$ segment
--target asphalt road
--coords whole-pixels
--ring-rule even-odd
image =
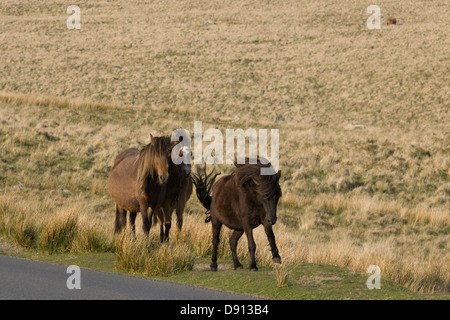
[[[227,300],[253,299],[253,297],[169,282],[135,277],[118,274],[80,268],[80,289],[68,289],[67,284],[68,278],[76,274],[67,272],[67,266],[41,262],[13,257],[0,255],[0,299],[61,300],[114,300],[118,299],[123,300]]]

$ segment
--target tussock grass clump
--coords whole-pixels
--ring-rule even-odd
[[[16,244],[25,248],[33,249],[37,247],[38,240],[42,227],[27,214],[26,208],[19,206],[15,206],[4,197],[0,197],[0,233],[4,234],[12,238]]]
[[[13,228],[13,238],[17,245],[27,248],[33,249],[37,247],[40,232],[40,228],[34,222],[29,219],[22,219],[24,220],[17,219]]]
[[[102,252],[112,252],[115,250],[114,243],[111,236],[108,236],[107,232],[103,229],[97,226],[89,225],[85,224],[80,227],[72,244],[71,252],[83,253]]]
[[[277,286],[280,288],[283,288],[288,287],[288,283],[287,280],[290,274],[288,270],[285,265],[279,265],[281,266],[276,265],[274,268],[275,277],[277,282]]]
[[[146,257],[145,252],[148,252],[149,250],[150,243],[145,241],[136,239],[137,240],[132,239],[130,235],[125,231],[118,236],[115,241],[116,255],[116,260],[115,265],[116,269],[129,272],[144,272],[146,265]]]
[[[132,238],[126,231],[117,236],[115,243],[116,253],[116,263],[115,265],[118,270],[142,274],[149,276],[167,276],[186,271],[192,270],[194,263],[194,257],[191,245],[182,240],[161,244],[158,237],[151,235],[147,237],[144,236],[137,239]]]
[[[57,253],[62,253],[70,251],[77,232],[79,227],[77,217],[72,214],[67,214],[60,216],[56,216],[49,220],[45,225],[43,229],[39,238],[38,248],[50,254]]]

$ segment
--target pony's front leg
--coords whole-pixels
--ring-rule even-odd
[[[160,226],[160,238],[161,244],[164,240],[164,217],[162,208],[158,208],[155,212],[153,218],[153,223],[158,223]]]
[[[239,262],[236,250],[238,241],[243,234],[244,232],[240,230],[234,230],[232,234],[229,239],[230,249],[231,249],[234,267],[235,270],[243,268],[242,264]]]
[[[273,231],[272,226],[268,224],[265,224],[264,226],[265,232],[267,236],[271,250],[272,254],[272,259],[274,263],[281,263],[281,258],[279,254],[278,249],[276,245],[275,238]]]
[[[185,202],[180,200],[179,199],[176,210],[177,224],[177,230],[181,232],[183,224],[183,214],[185,206]]]
[[[256,251],[256,244],[253,237],[252,229],[248,228],[246,228],[244,229],[248,240],[248,247],[250,255],[250,270],[254,271],[258,271],[258,269],[256,265],[255,253]]]
[[[143,222],[143,231],[145,235],[148,235],[152,224],[152,221],[153,209],[146,204],[140,204],[140,209]]]
[[[160,242],[163,243],[164,241],[164,215],[161,208],[160,210],[159,208],[157,215],[158,222],[160,226]]]
[[[169,242],[169,234],[171,227],[171,221],[172,211],[170,208],[170,206],[165,206],[163,210],[164,218],[164,225],[165,231],[163,241]]]

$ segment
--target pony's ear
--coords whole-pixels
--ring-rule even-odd
[[[155,138],[150,132],[151,143],[154,144],[156,139]]]
[[[279,170],[276,175],[276,179],[279,180],[281,176],[281,170]]]

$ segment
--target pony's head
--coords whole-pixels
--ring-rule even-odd
[[[276,223],[277,219],[277,208],[278,202],[282,194],[279,182],[281,171],[278,172],[271,175],[261,175],[261,168],[270,168],[272,164],[264,164],[259,161],[255,164],[250,164],[248,157],[245,164],[238,164],[235,162],[236,169],[235,174],[237,180],[238,186],[246,192],[250,192],[254,196],[256,200],[264,209],[264,223],[272,225]]]
[[[184,177],[189,177],[191,173],[191,156],[192,154],[190,146],[190,139],[186,130],[182,129],[175,129],[172,134],[171,139],[175,144],[180,143],[177,147],[173,148],[171,158],[172,156],[172,161],[177,167],[177,171],[181,172]]]
[[[277,219],[277,208],[278,202],[282,194],[281,189],[279,185],[279,179],[281,175],[281,171],[278,171],[275,175],[259,176],[265,178],[258,181],[260,182],[255,182],[256,186],[257,196],[259,200],[263,205],[265,212],[265,219],[267,223],[272,225],[276,223]],[[261,185],[257,184],[261,182]]]
[[[177,142],[171,142],[169,136],[155,137],[150,134],[151,142],[140,150],[138,158],[138,185],[141,191],[144,191],[147,184],[151,181],[156,181],[158,184],[163,185],[167,183],[169,178],[169,167],[171,151],[173,147]]]
[[[180,149],[179,154],[179,155],[183,160],[181,164],[180,163],[182,173],[185,177],[189,177],[191,173],[191,165],[190,163],[191,151],[190,147],[186,146],[184,146]]]

